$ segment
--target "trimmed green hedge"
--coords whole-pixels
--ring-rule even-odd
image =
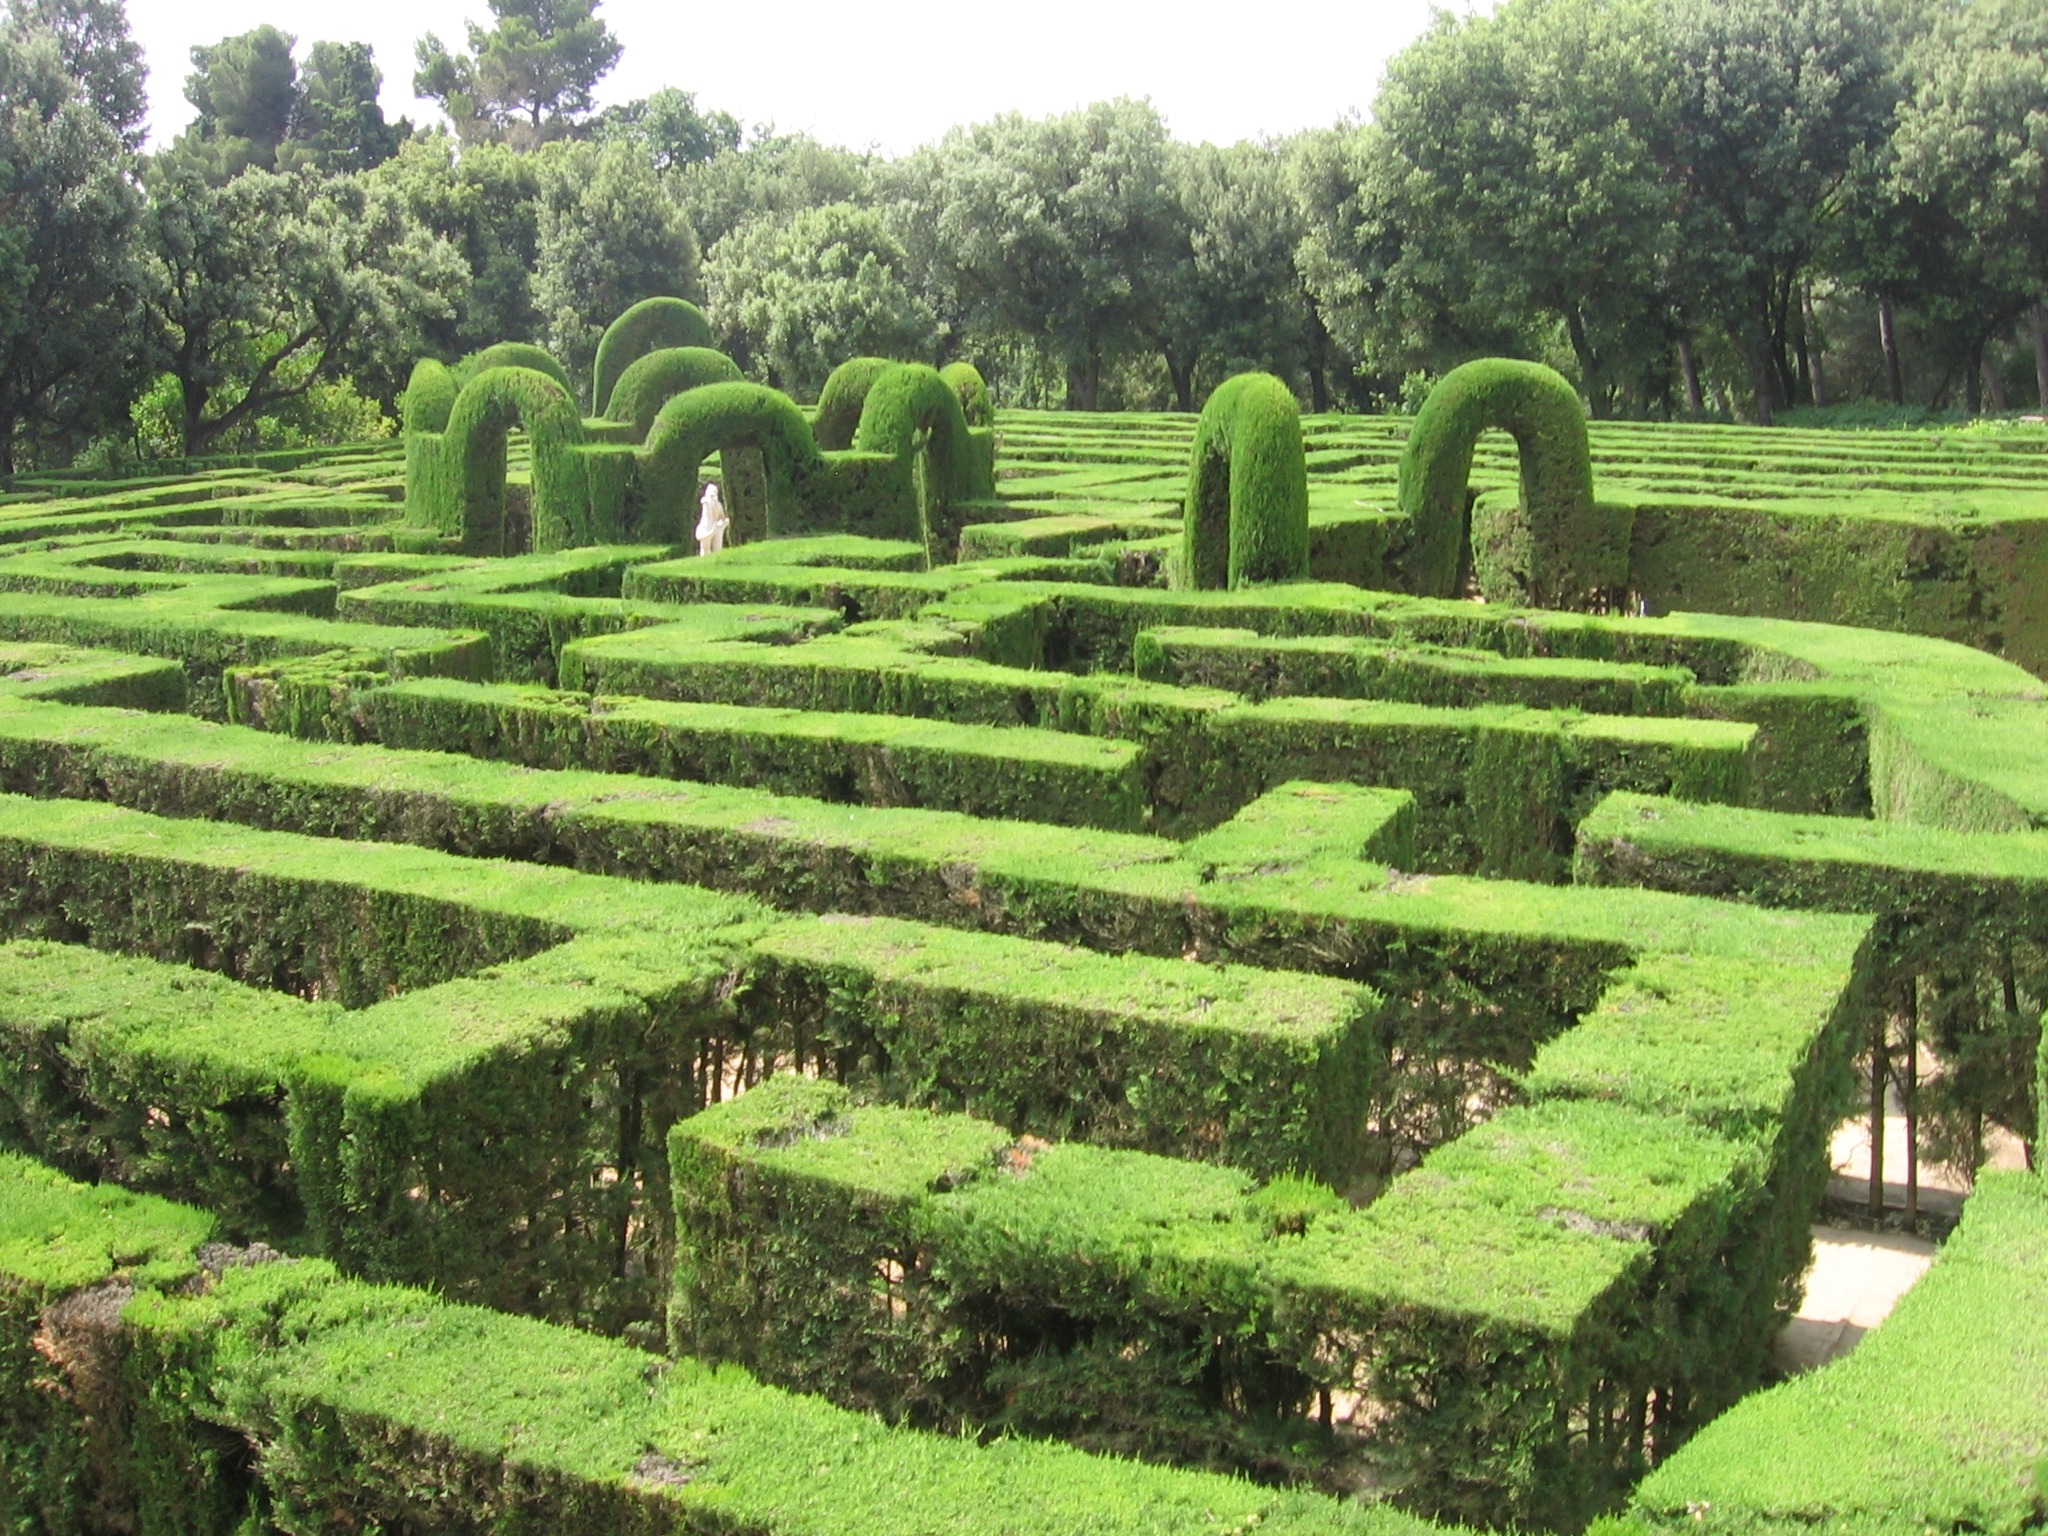
[[[1616,592],[1626,584],[1628,539],[1594,501],[1591,465],[1583,408],[1574,390],[1559,374],[1538,364],[1493,357],[1456,367],[1435,386],[1414,422],[1400,460],[1398,501],[1412,528],[1406,566],[1411,590],[1430,596],[1456,596],[1468,555],[1482,566],[1482,588],[1492,600],[1566,608],[1580,606],[1589,595]],[[1518,524],[1487,539],[1467,516],[1467,486],[1475,442],[1490,427],[1509,431],[1519,447],[1522,491]]]
[[[561,387],[573,400],[575,392],[566,368],[544,349],[531,343],[501,342],[484,348],[463,358],[452,370],[458,389],[463,388],[488,371],[499,368],[516,368],[542,373]]]
[[[705,347],[671,347],[649,352],[636,359],[619,376],[603,408],[608,419],[631,424],[630,442],[644,443],[662,406],[673,396],[707,384],[738,381],[742,376],[736,364],[726,354]]]
[[[994,409],[986,383],[978,369],[966,361],[955,361],[939,369],[942,380],[953,389],[959,401],[966,424],[970,429],[985,428],[992,429],[995,425]]]
[[[714,349],[715,343],[709,322],[697,305],[676,297],[653,297],[635,303],[609,325],[601,337],[595,356],[590,407],[593,412],[605,411],[616,419],[629,419],[608,408],[619,382],[634,363],[655,352],[672,349]]]
[[[1178,561],[1172,566],[1173,585],[1185,589],[1223,589],[1255,584],[1306,580],[1309,573],[1308,501],[1298,408],[1291,391],[1271,374],[1249,373],[1230,377],[1211,394],[1201,414],[1191,457]]]
[[[877,357],[854,357],[835,367],[823,386],[813,416],[813,426],[818,446],[825,451],[842,451],[852,448],[869,388],[882,373],[895,365],[891,360]]]
[[[2020,1532],[2039,1528],[2047,1512],[2041,1469],[2048,1442],[2048,1185],[2038,1174],[1981,1174],[1959,1229],[1890,1316],[1846,1357],[1738,1404],[1637,1489],[1633,1508],[1652,1530],[1738,1536],[1821,1531],[1896,1536],[1935,1531]]]
[[[63,1536],[132,1529],[209,1536],[253,1517],[292,1531],[344,1522],[398,1531],[531,1527],[570,1536],[760,1533],[764,1536],[1179,1536],[1193,1529],[1235,1536],[1425,1536],[1430,1527],[1389,1509],[1258,1487],[1240,1480],[1094,1458],[1068,1448],[1012,1439],[988,1445],[885,1428],[868,1418],[765,1386],[734,1370],[659,1358],[610,1340],[456,1304],[425,1292],[342,1280],[328,1265],[206,1245],[208,1218],[192,1210],[61,1180],[26,1160],[0,1154],[0,1514],[12,1528]]]
[[[960,1110],[997,1120],[1015,1131],[1231,1164],[1265,1174],[1294,1169],[1342,1186],[1357,1179],[1379,1000],[1365,988],[1329,979],[1128,954],[1112,955],[875,918],[834,915],[784,924],[754,944],[757,970],[745,1006],[767,1022],[795,1027],[794,1062],[898,1102]]]
[[[407,517],[459,543],[463,553],[498,555],[551,550],[592,541],[591,493],[581,449],[587,440],[582,420],[566,387],[552,376],[529,367],[493,367],[477,373],[461,388],[443,432],[408,433]],[[533,469],[527,528],[521,529],[507,520],[506,436],[515,422],[524,428],[532,445]]]

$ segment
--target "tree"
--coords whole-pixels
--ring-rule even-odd
[[[124,149],[132,153],[141,147],[146,109],[146,67],[140,46],[132,40],[122,0],[8,0],[4,10],[11,24],[27,31],[45,31],[56,41],[63,70],[77,80],[87,101],[118,135]]]
[[[388,159],[410,131],[410,123],[387,124],[377,98],[382,83],[369,46],[359,43],[315,42],[302,75],[294,56],[295,38],[267,25],[191,51],[195,70],[186,82],[186,95],[198,114],[172,152],[219,185],[249,168],[337,173],[366,169]]]
[[[1569,341],[1583,390],[1598,410],[1614,406],[1631,356],[1659,351],[1660,277],[1673,247],[1677,190],[1658,174],[1657,150],[1666,126],[1668,89],[1657,15],[1649,0],[1511,0],[1492,15],[1458,19],[1441,12],[1427,34],[1394,61],[1375,105],[1408,238],[1404,262],[1438,289],[1457,288],[1463,308],[1492,314],[1530,338],[1555,325]]]
[[[764,214],[719,242],[706,259],[704,278],[712,320],[729,335],[729,352],[772,384],[805,398],[815,398],[833,367],[853,356],[880,356],[908,360],[931,360],[937,348],[937,320],[930,307],[904,281],[905,253],[880,212],[844,202],[804,211],[786,219]]]
[[[1923,245],[1931,249],[1917,298],[1951,338],[1951,352],[1963,372],[1970,410],[1978,410],[1985,343],[2048,295],[2048,15],[2039,4],[2002,0],[1975,0],[1958,11],[1947,12],[1910,53],[1907,65],[1908,90],[1892,141],[1892,190],[1900,204],[1917,212]]]
[[[532,294],[533,269],[538,259],[540,169],[536,158],[501,145],[474,145],[457,155],[450,135],[438,129],[409,139],[392,158],[370,174],[371,182],[401,199],[413,223],[453,245],[468,273],[446,318],[425,321],[427,348],[446,360],[500,341],[536,341],[545,328]]]
[[[674,171],[709,161],[721,154],[738,151],[743,134],[738,120],[727,112],[700,112],[692,93],[665,87],[644,98],[602,112],[593,128],[597,142],[623,141],[639,145],[657,170]]]
[[[84,83],[67,71],[60,37],[12,13],[0,31],[0,475],[14,473],[25,450],[92,430],[116,407],[140,362],[133,324],[140,274],[135,247],[140,204],[118,128],[97,109]]]
[[[1814,260],[1841,187],[1859,153],[1883,141],[1894,105],[1885,25],[1869,0],[1661,0],[1673,94],[1670,136],[1659,154],[1680,196],[1671,288],[1675,301],[1717,320],[1749,370],[1760,422],[1797,398],[1798,377],[1791,358],[1801,281]]]
[[[1095,409],[1106,362],[1142,343],[1160,312],[1179,218],[1167,182],[1167,134],[1150,102],[1119,100],[1037,122],[1013,114],[946,135],[938,150],[935,190],[938,248],[945,254],[950,282],[979,330],[1024,337],[1058,359],[1065,372],[1068,408]]]
[[[604,327],[638,300],[662,295],[700,301],[699,248],[692,228],[658,173],[632,146],[564,144],[549,147],[540,163],[534,302],[545,322],[550,347],[576,378],[586,376]]]
[[[865,158],[805,136],[759,131],[745,146],[722,150],[705,160],[686,166],[676,183],[676,197],[706,250],[751,218],[765,213],[788,217],[803,210],[842,202],[867,203],[872,195],[873,170]]]
[[[616,65],[622,47],[596,12],[600,0],[488,0],[496,24],[488,29],[469,23],[467,56],[452,55],[436,35],[420,39],[416,52],[415,94],[440,101],[464,141],[503,142],[524,150],[571,135],[592,108],[594,85]]]
[[[394,393],[418,347],[421,321],[445,312],[463,277],[456,252],[409,220],[402,200],[360,176],[323,178],[309,171],[286,174],[251,169],[221,187],[173,156],[158,162],[151,184],[149,313],[164,370],[176,378],[181,399],[184,452],[198,454],[248,421],[271,414],[315,385],[348,376],[362,378],[381,391]]]
[[[1304,231],[1277,152],[1248,142],[1224,149],[1175,143],[1167,155],[1168,180],[1180,217],[1180,230],[1152,330],[1180,410],[1193,410],[1198,371],[1208,367],[1214,382],[1231,373],[1258,369],[1289,378],[1300,372],[1306,336],[1305,300],[1293,257]]]

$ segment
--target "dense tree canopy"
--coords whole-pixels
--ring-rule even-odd
[[[2034,0],[1503,0],[1487,14],[1440,15],[1389,67],[1366,116],[1276,141],[1222,146],[1177,142],[1149,102],[1121,99],[1042,119],[996,115],[893,160],[742,121],[676,84],[598,112],[597,88],[621,54],[595,0],[493,0],[459,52],[422,38],[414,83],[447,110],[448,128],[387,121],[369,47],[263,25],[193,50],[190,123],[167,149],[140,150],[147,81],[120,0],[0,0],[0,458],[53,463],[130,417],[181,448],[276,439],[264,422],[349,423],[391,406],[406,357],[455,358],[501,340],[544,343],[580,372],[612,316],[655,294],[702,298],[748,374],[805,395],[846,355],[973,360],[1007,403],[1193,408],[1233,371],[1273,372],[1312,407],[1403,408],[1459,362],[1496,353],[1561,368],[1597,415],[1754,415],[1862,400],[1968,410],[2048,396],[2048,11]]]

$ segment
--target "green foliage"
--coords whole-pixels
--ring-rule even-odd
[[[510,367],[542,373],[559,385],[565,393],[574,394],[568,371],[544,348],[530,343],[516,342],[498,342],[470,354],[458,362],[453,369],[453,378],[459,389],[490,369]]]
[[[708,384],[740,381],[739,367],[723,354],[706,347],[683,346],[664,348],[642,354],[620,373],[604,414],[611,420],[633,424],[632,441],[644,442],[660,410],[674,395]]]
[[[408,435],[407,513],[416,525],[434,529],[472,554],[556,549],[591,541],[592,502],[584,458],[578,451],[586,441],[582,419],[563,380],[529,367],[489,366],[463,384],[441,433],[417,432]],[[508,519],[506,488],[506,437],[515,422],[524,429],[532,446],[532,481],[524,529]]]
[[[303,75],[293,57],[295,39],[270,25],[191,50],[195,72],[186,80],[186,96],[198,115],[168,153],[182,168],[222,185],[250,168],[286,171],[305,168],[329,175],[367,170],[390,158],[410,131],[410,123],[387,124],[377,98],[383,80],[365,43],[315,42],[309,51]]]
[[[545,321],[550,348],[566,363],[573,378],[589,374],[606,327],[649,297],[669,296],[692,301],[701,299],[698,240],[660,175],[627,145],[568,144],[549,151],[541,164],[533,304]],[[693,337],[686,344],[703,344],[709,337]]]
[[[1624,585],[1627,574],[1626,544],[1594,501],[1591,462],[1582,406],[1567,382],[1546,367],[1504,359],[1489,359],[1460,366],[1438,383],[1414,423],[1400,465],[1399,506],[1410,522],[1409,585],[1427,596],[1455,596],[1470,559],[1478,562],[1478,530],[1468,525],[1466,486],[1476,439],[1488,428],[1503,428],[1513,434],[1519,451],[1522,494],[1517,525],[1504,550],[1491,549],[1489,596],[1549,607],[1572,607]]]
[[[595,13],[599,0],[490,0],[492,27],[467,22],[467,55],[451,54],[437,36],[429,34],[417,43],[414,94],[438,100],[466,142],[500,142],[525,150],[572,135],[592,108],[594,86],[617,63],[622,47]]]
[[[708,304],[729,350],[768,382],[803,399],[815,396],[842,358],[862,353],[904,360],[930,358],[938,348],[938,320],[928,300],[909,282],[908,257],[881,212],[849,203],[834,203],[785,216],[757,215],[723,238],[707,257],[704,274]]]
[[[65,71],[67,50],[75,55],[80,38],[29,24],[47,11],[17,12],[11,6],[0,36],[0,184],[8,212],[0,227],[0,476],[10,475],[45,444],[82,435],[118,412],[117,392],[136,375],[141,343],[133,323],[143,280],[137,247],[140,201],[125,171],[122,133],[133,131],[132,119],[118,127],[102,117],[86,87]],[[120,90],[117,67],[112,74],[95,73],[99,91]]]
[[[1220,589],[1258,583],[1302,580],[1308,576],[1308,498],[1298,410],[1291,392],[1270,374],[1242,374],[1220,386],[1205,405],[1196,434],[1183,513],[1180,559],[1174,569],[1174,585],[1186,589]]]
[[[890,358],[855,356],[836,364],[820,389],[812,424],[818,447],[827,451],[840,451],[851,448],[869,390],[879,375],[893,365]],[[963,417],[967,407],[962,401]]]
[[[617,140],[637,145],[659,171],[678,171],[739,149],[742,133],[740,122],[728,112],[699,109],[693,93],[665,86],[646,97],[604,110],[594,125],[594,134],[600,142]]]
[[[621,377],[632,364],[656,351],[676,349],[712,349],[711,328],[702,311],[685,299],[658,297],[640,300],[629,307],[606,327],[595,351],[591,411],[606,412]]]
[[[954,390],[959,400],[967,427],[993,429],[995,425],[994,409],[987,386],[979,371],[971,363],[956,360],[940,369],[941,378]]]

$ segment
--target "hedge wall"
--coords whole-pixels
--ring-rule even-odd
[[[1180,557],[1172,569],[1173,585],[1187,589],[1221,589],[1259,583],[1300,581],[1309,575],[1307,488],[1298,410],[1291,391],[1273,375],[1238,374],[1217,387],[1203,408],[1193,448],[1183,513]]]
[[[609,325],[601,337],[595,356],[590,408],[624,420],[608,408],[620,380],[634,363],[658,351],[673,349],[713,349],[715,344],[708,320],[696,305],[675,297],[653,297],[634,304]]]

